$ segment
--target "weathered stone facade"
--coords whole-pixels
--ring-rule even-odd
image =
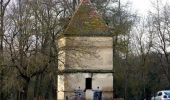
[[[62,35],[58,43],[59,43],[60,48],[62,48],[59,53],[59,58],[60,60],[59,65],[59,69],[63,72],[62,74],[58,76],[58,92],[57,90],[58,98],[60,100],[64,100],[66,99],[71,100],[76,98],[76,96],[78,100],[84,98],[87,100],[92,100],[95,98],[99,98],[101,97],[96,97],[94,96],[98,96],[98,92],[102,92],[102,100],[111,100],[113,95],[113,52],[112,48],[113,42],[112,38],[108,32],[108,30],[107,26],[102,19],[102,18],[98,13],[91,3],[90,0],[82,0],[82,1],[79,7],[72,18],[70,23]],[[78,14],[81,12],[81,15]],[[80,93],[78,95],[75,94]]]

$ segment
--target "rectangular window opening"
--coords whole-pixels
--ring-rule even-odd
[[[86,89],[92,89],[92,78],[86,78]]]

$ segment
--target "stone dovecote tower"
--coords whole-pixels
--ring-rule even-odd
[[[58,100],[75,100],[76,97],[77,99],[78,100],[83,99],[83,98],[87,100],[92,100],[95,98],[102,98],[102,99],[103,100],[111,100],[113,97],[113,57],[112,44],[113,42],[111,34],[109,34],[107,25],[105,23],[101,16],[94,6],[90,1],[91,0],[82,0],[79,6],[75,12],[67,27],[62,34],[59,40],[58,44],[61,49],[59,52],[59,69],[62,75],[58,75],[58,89],[57,93],[58,97]],[[99,91],[100,96],[98,95],[96,91]],[[101,100],[101,99],[95,99],[96,100]]]

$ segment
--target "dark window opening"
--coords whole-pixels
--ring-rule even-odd
[[[86,78],[86,89],[92,89],[92,78]]]

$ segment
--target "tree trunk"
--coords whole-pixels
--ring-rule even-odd
[[[77,4],[76,0],[73,0],[73,11],[75,11],[76,7],[76,2]]]
[[[26,83],[24,87],[22,93],[23,91],[23,97],[22,95],[23,98],[21,99],[28,100],[28,89],[29,83],[30,82]]]
[[[36,76],[35,80],[34,89],[34,99],[36,100],[38,97],[38,84],[39,80],[39,76],[40,75]]]
[[[24,78],[26,82],[24,85],[23,90],[21,92],[21,100],[28,100],[28,95],[27,97],[28,93],[28,89],[30,81],[30,78],[28,77],[24,77]]]
[[[1,10],[0,15],[0,89],[1,87],[0,94],[0,99],[3,100],[3,90],[2,92],[3,84],[3,67],[2,69],[3,61],[3,33],[4,35],[3,30],[3,14],[4,16],[3,11],[4,13],[3,8],[3,0],[1,0],[0,4],[1,2],[0,7],[1,7],[0,10]]]

